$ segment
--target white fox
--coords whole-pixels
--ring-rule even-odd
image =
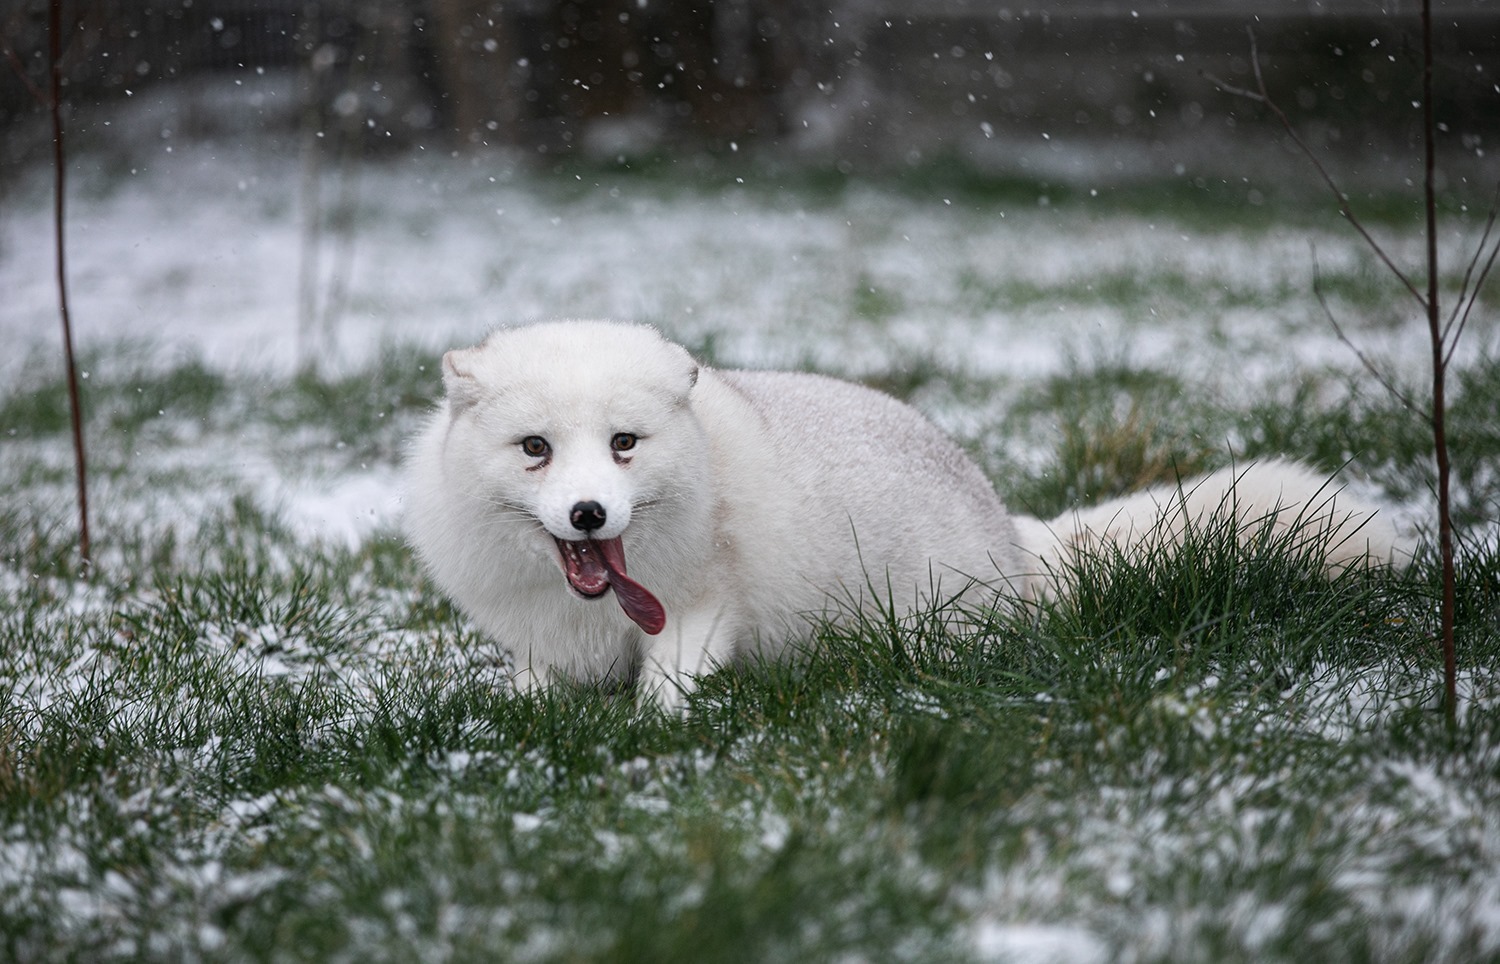
[[[426,569],[482,631],[512,652],[517,686],[527,689],[558,679],[637,675],[640,696],[665,708],[679,706],[698,676],[750,651],[778,656],[820,619],[844,616],[862,606],[919,606],[940,598],[992,605],[1067,589],[1058,578],[1078,545],[1108,541],[1123,547],[1159,543],[1230,502],[1241,520],[1274,516],[1278,524],[1320,526],[1330,566],[1389,562],[1396,548],[1396,528],[1373,508],[1334,493],[1328,479],[1297,463],[1269,460],[1044,521],[1010,515],[981,470],[918,411],[878,391],[814,374],[713,370],[649,327],[610,322],[568,321],[497,330],[482,345],[443,356],[446,398],[410,448],[407,460],[406,531]]]

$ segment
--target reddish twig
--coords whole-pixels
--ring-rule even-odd
[[[1296,131],[1288,116],[1270,96],[1261,70],[1254,32],[1250,31],[1251,59],[1257,90],[1252,91],[1230,85],[1210,75],[1203,75],[1225,92],[1266,105],[1336,199],[1342,214],[1387,269],[1402,283],[1424,311],[1430,334],[1432,359],[1432,404],[1427,414],[1432,428],[1437,475],[1438,518],[1442,589],[1440,624],[1444,690],[1444,713],[1451,732],[1456,726],[1457,706],[1455,629],[1456,611],[1456,580],[1451,509],[1451,463],[1446,431],[1446,374],[1453,352],[1482,289],[1500,254],[1500,241],[1493,244],[1485,254],[1500,205],[1498,198],[1468,269],[1451,317],[1444,325],[1440,308],[1440,265],[1437,238],[1436,163],[1436,125],[1433,86],[1434,65],[1431,0],[1422,0],[1423,211],[1425,220],[1426,288],[1425,293],[1398,267],[1358,219],[1336,181]],[[1418,410],[1344,334],[1322,292],[1314,258],[1315,292],[1341,341],[1352,349],[1366,370],[1410,410]]]
[[[1448,356],[1439,304],[1439,257],[1437,241],[1436,162],[1436,127],[1433,82],[1434,59],[1432,37],[1431,0],[1422,0],[1424,189],[1428,281],[1426,307],[1432,350],[1432,423],[1438,479],[1439,543],[1442,574],[1442,596],[1440,614],[1444,668],[1444,709],[1450,733],[1455,730],[1457,709],[1455,623],[1456,615],[1456,580],[1450,498],[1451,466],[1446,436],[1446,377]]]
[[[88,519],[87,476],[80,395],[67,293],[65,232],[65,156],[62,114],[62,0],[51,0],[49,7],[50,96],[47,100],[53,135],[55,260],[60,315],[61,319],[75,461],[80,534],[80,551],[84,574],[88,573],[92,563]]]

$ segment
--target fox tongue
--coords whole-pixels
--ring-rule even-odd
[[[665,624],[665,609],[654,595],[644,587],[627,576],[623,546],[620,537],[613,539],[595,542],[609,575],[609,581],[624,612],[648,634],[655,635],[661,632]]]
[[[660,633],[665,625],[665,609],[652,593],[627,576],[622,541],[617,537],[606,541],[561,542],[566,566],[566,575],[571,585],[585,596],[596,596],[612,587],[623,611],[647,633],[653,635]]]

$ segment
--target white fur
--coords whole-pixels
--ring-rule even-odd
[[[1279,458],[1221,469],[1176,485],[1158,486],[1098,505],[1069,511],[1049,522],[1018,518],[1023,543],[1036,555],[1044,578],[1033,579],[1028,587],[1032,596],[1048,596],[1065,590],[1074,553],[1117,545],[1126,554],[1160,551],[1180,544],[1188,527],[1200,527],[1232,514],[1238,529],[1255,533],[1268,526],[1273,539],[1295,530],[1298,535],[1286,543],[1293,548],[1311,539],[1329,571],[1374,563],[1406,564],[1410,556],[1398,546],[1398,534],[1389,516],[1345,493],[1332,480],[1299,463]]]
[[[1135,544],[1163,518],[1203,519],[1234,489],[1241,518],[1312,508],[1328,519],[1338,538],[1332,563],[1391,558],[1395,531],[1373,509],[1341,498],[1335,512],[1327,480],[1292,462],[1269,462],[1214,474],[1178,489],[1155,490],[1052,520],[1012,519],[978,467],[916,410],[874,390],[816,375],[711,370],[648,327],[576,320],[499,330],[478,347],[444,356],[445,400],[408,452],[406,530],[424,565],[480,629],[513,652],[519,685],[530,688],[557,677],[594,678],[639,670],[640,690],[666,707],[678,704],[697,676],[751,649],[777,656],[815,620],[881,604],[905,607],[955,595],[979,603],[1051,593],[1074,547],[1103,539]],[[554,538],[578,538],[567,513],[585,499],[599,502],[609,519],[598,538],[622,537],[630,577],[655,594],[668,614],[663,632],[649,637],[627,618],[612,593],[586,600],[571,590],[563,575]],[[551,451],[544,465],[521,450],[530,435],[546,439]],[[609,441],[619,432],[640,438],[627,453],[612,452]]]

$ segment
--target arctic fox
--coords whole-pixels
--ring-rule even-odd
[[[978,466],[917,410],[872,389],[813,374],[713,370],[648,326],[596,321],[562,321],[498,330],[478,347],[447,352],[442,363],[446,397],[408,451],[405,524],[410,541],[433,578],[486,634],[511,651],[517,685],[526,690],[560,678],[636,677],[641,698],[668,708],[680,705],[697,676],[750,651],[778,655],[820,618],[837,618],[862,606],[904,606],[953,597],[984,605],[1067,590],[1058,579],[1076,545],[1107,540],[1127,547],[1213,513],[1231,493],[1239,518],[1311,519],[1327,531],[1330,566],[1388,561],[1395,546],[1395,529],[1371,507],[1333,496],[1327,479],[1294,462],[1263,462],[1046,521],[1011,516]]]

